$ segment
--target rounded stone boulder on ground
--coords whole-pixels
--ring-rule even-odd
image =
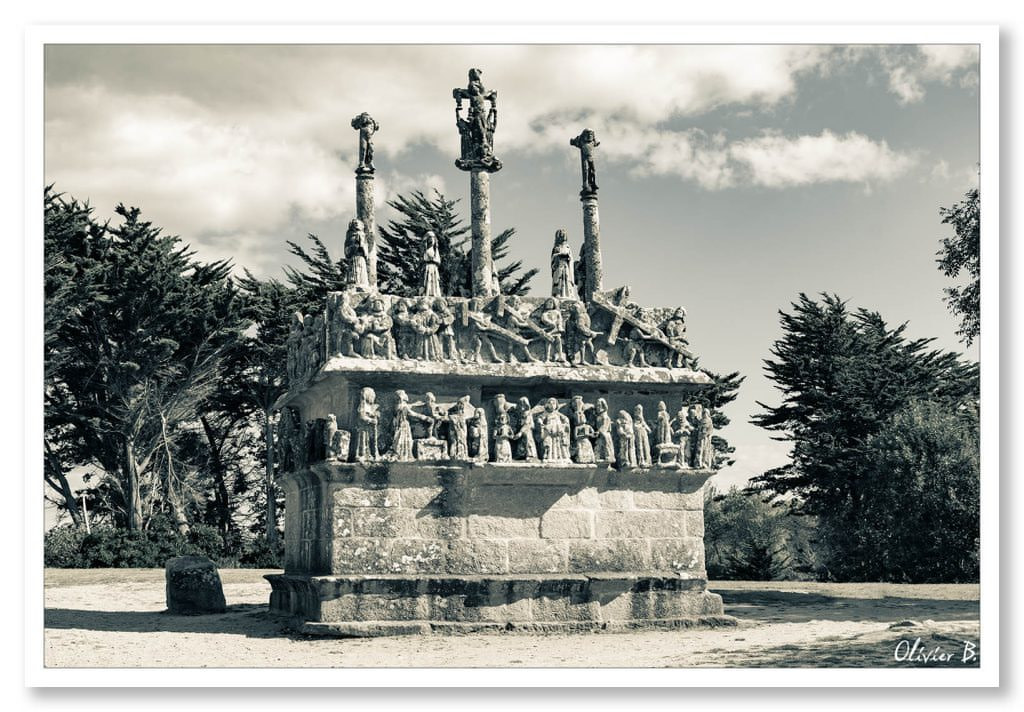
[[[216,565],[206,557],[194,556],[182,556],[169,559],[165,566],[166,586],[166,601],[168,612],[175,614],[189,614],[222,613],[226,611],[226,603],[221,582]]]

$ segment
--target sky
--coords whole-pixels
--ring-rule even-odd
[[[780,333],[778,314],[801,294],[833,293],[882,314],[892,325],[907,322],[910,337],[935,337],[935,346],[978,358],[977,346],[966,350],[956,337],[957,322],[941,299],[948,281],[935,266],[941,239],[952,234],[937,212],[977,185],[979,153],[978,55],[976,46],[618,45],[48,45],[45,54],[45,177],[59,191],[91,203],[100,218],[109,217],[120,202],[142,208],[143,216],[189,243],[203,260],[230,258],[238,269],[281,278],[283,264],[295,264],[285,244],[315,233],[340,256],[346,223],[354,214],[357,135],[349,120],[367,110],[382,126],[374,141],[379,225],[391,215],[385,201],[413,190],[437,190],[456,200],[468,224],[469,177],[452,165],[459,148],[451,89],[465,84],[469,67],[482,68],[485,87],[499,92],[495,152],[505,167],[491,178],[492,228],[517,228],[511,256],[541,269],[532,291],[542,295],[551,289],[547,263],[556,229],[565,228],[575,249],[582,242],[579,155],[567,142],[585,127],[595,129],[605,289],[629,283],[635,302],[651,306],[686,306],[690,344],[705,368],[747,376],[723,434],[736,448],[735,464],[714,477],[715,486],[725,488],[786,462],[789,447],[748,422],[761,403],[779,404],[780,394],[763,375],[763,362]]]

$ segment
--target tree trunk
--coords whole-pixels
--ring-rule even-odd
[[[266,537],[268,544],[274,545],[277,540],[277,527],[276,490],[274,480],[274,461],[275,457],[273,425],[271,413],[268,409],[265,413],[265,432],[266,454],[265,464],[267,509],[266,514]]]
[[[200,418],[209,446],[209,458],[211,470],[215,483],[215,503],[219,530],[223,536],[230,532],[233,526],[230,497],[226,481],[226,473],[215,433],[208,419],[205,415]]]
[[[167,434],[167,426],[166,417],[161,412],[161,420],[162,436],[167,463],[166,484],[167,499],[171,506],[174,519],[179,534],[185,537],[189,532],[190,528],[181,499],[176,487],[176,476],[174,471],[172,455]]]
[[[124,458],[123,466],[127,489],[125,507],[126,507],[128,530],[141,531],[143,517],[138,468],[138,463],[135,455],[133,443],[131,437],[125,436],[124,441]]]
[[[62,466],[57,456],[52,450],[49,443],[45,443],[45,478],[48,484],[63,497],[66,509],[71,517],[75,528],[82,528],[84,524],[83,518],[76,499],[71,489]]]

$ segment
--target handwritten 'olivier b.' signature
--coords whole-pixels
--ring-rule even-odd
[[[948,663],[956,661],[957,657],[962,665],[975,661],[978,655],[976,643],[969,641],[963,641],[963,647],[952,652],[945,651],[938,645],[928,651],[923,644],[920,637],[912,641],[904,639],[898,642],[894,651],[894,659],[898,662],[925,664],[933,663]]]

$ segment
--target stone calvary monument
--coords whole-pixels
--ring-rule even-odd
[[[483,630],[586,630],[730,623],[719,596],[706,590],[702,487],[715,469],[708,375],[695,369],[682,308],[642,308],[631,300],[628,286],[607,290],[603,286],[595,158],[598,140],[589,128],[568,143],[581,151],[584,244],[576,262],[564,231],[558,230],[551,256],[551,297],[504,296],[491,257],[489,177],[503,166],[494,153],[498,92],[484,88],[480,69],[471,69],[467,87],[453,90],[461,150],[455,166],[471,174],[472,298],[442,295],[436,236],[424,235],[420,297],[408,298],[378,292],[373,204],[373,136],[381,127],[365,112],[351,121],[360,139],[356,215],[344,239],[351,285],[331,295],[319,314],[294,314],[288,349],[289,392],[278,401],[278,480],[286,493],[285,574],[270,575],[272,611],[292,616],[302,633],[365,635]]]

